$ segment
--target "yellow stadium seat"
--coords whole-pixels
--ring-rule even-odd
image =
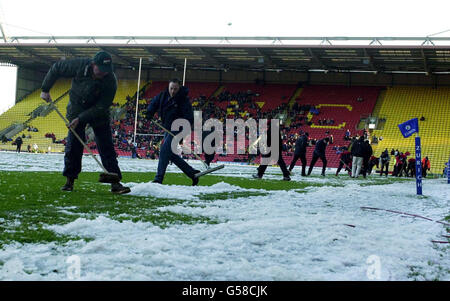
[[[381,104],[377,104],[376,113],[378,117],[387,119],[383,130],[374,130],[372,134],[384,138],[373,146],[375,155],[379,156],[384,149],[397,149],[402,152],[410,152],[413,157],[415,153],[414,147],[415,143],[414,135],[408,138],[403,137],[397,125],[411,119],[425,117],[425,121],[419,121],[419,135],[421,139],[422,153],[422,157],[428,156],[431,164],[431,172],[436,173],[441,173],[444,167],[444,163],[448,161],[450,156],[450,88],[446,87],[433,88],[429,87],[388,87]]]

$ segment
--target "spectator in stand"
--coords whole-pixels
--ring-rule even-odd
[[[133,143],[131,143],[130,148],[131,148],[132,156],[130,157],[135,158],[141,159],[141,158],[138,153],[137,150],[137,143],[135,142]]]

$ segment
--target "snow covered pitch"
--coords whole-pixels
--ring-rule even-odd
[[[330,169],[325,178],[316,173],[306,179],[300,176],[300,168],[296,166],[291,182],[283,182],[279,167],[270,167],[261,181],[251,178],[257,167],[229,164],[216,173],[202,177],[198,187],[189,186],[191,182],[173,166],[169,166],[164,185],[151,183],[158,161],[120,158],[119,164],[124,174],[123,183],[131,187],[131,194],[117,196],[109,193],[109,185],[96,182],[100,171],[92,158],[83,157],[83,171],[72,193],[58,190],[65,180],[62,176],[63,156],[54,154],[0,153],[0,280],[225,280],[229,281],[242,280],[354,280],[365,281],[388,280],[450,280],[449,232],[450,228],[450,187],[444,178],[424,180],[423,196],[415,196],[415,179],[371,176],[354,180],[343,173],[337,178]],[[201,170],[201,162],[190,162]]]

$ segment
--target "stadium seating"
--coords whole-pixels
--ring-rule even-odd
[[[261,85],[250,83],[225,83],[222,89],[233,94],[241,92],[249,92],[254,93],[253,100],[261,110],[261,112],[268,112],[283,104],[287,103],[296,90],[297,86],[289,84],[271,84]],[[229,101],[217,102],[219,107],[225,110],[231,105],[235,106],[237,103],[234,99]],[[239,108],[239,111],[244,115],[247,111],[251,114],[255,114],[257,110],[249,108],[247,104],[243,108]],[[241,116],[236,116],[228,110],[229,116],[238,118]]]
[[[322,139],[333,134],[334,142],[328,146],[326,155],[328,163],[327,167],[337,167],[339,164],[339,156],[333,148],[333,146],[347,146],[349,143],[343,139],[346,130],[349,129],[354,136],[356,128],[361,116],[371,114],[375,106],[381,87],[356,86],[352,87],[340,86],[315,85],[304,87],[297,99],[298,105],[313,105],[319,110],[319,114],[315,115],[305,111],[305,115],[312,124],[309,126],[305,121],[300,128],[292,128],[287,135],[298,133],[300,129],[310,134],[309,138],[316,139]],[[334,119],[334,125],[319,125],[319,121],[325,119]],[[307,150],[307,162],[309,163],[312,158],[313,146]],[[291,157],[286,156],[285,161],[290,164]],[[320,159],[315,166],[322,166]],[[297,165],[301,164],[298,160]],[[359,97],[361,101],[357,101]]]
[[[7,111],[2,114],[0,120],[0,130],[1,130],[7,127],[11,124],[17,122],[21,123],[27,121],[31,116],[31,112],[41,105],[45,103],[40,97],[41,90],[39,88],[27,96],[21,101],[17,103]],[[54,100],[68,90],[70,86],[70,80],[59,80],[50,91],[51,94]]]
[[[27,125],[38,129],[38,132],[30,132],[26,128],[13,137],[12,138],[13,140],[20,135],[24,134],[26,137],[31,136],[31,138],[24,138],[22,149],[26,149],[28,144],[32,145],[37,144],[40,150],[45,152],[48,151],[48,146],[52,147],[52,151],[60,151],[64,148],[62,144],[53,144],[51,139],[45,137],[45,133],[55,133],[57,139],[63,139],[67,133],[67,129],[60,117],[56,115],[57,113],[53,111],[45,117],[38,116],[30,120]],[[7,112],[2,114],[0,128],[17,121],[24,122],[30,119],[30,113],[41,105],[46,104],[40,97],[41,90],[38,89],[18,103]],[[59,97],[69,90],[71,81],[67,79],[61,79],[56,82],[50,91],[50,94],[55,102]],[[61,112],[65,115],[69,95],[66,95],[55,104]],[[15,149],[15,146],[5,144],[0,147],[3,149]],[[65,133],[61,134],[63,130]]]
[[[137,85],[138,81],[136,80],[118,80],[118,86],[116,94],[113,102],[118,104],[121,105],[125,104],[127,100],[127,96],[131,97],[136,93],[137,89]],[[145,82],[141,80],[140,84],[140,88],[144,87],[145,83]]]
[[[301,126],[288,128],[287,136],[298,133],[300,129],[310,133],[310,138],[319,139],[332,135],[335,142],[327,147],[328,167],[337,167],[339,156],[332,146],[345,146],[349,143],[343,139],[345,131],[349,129],[352,136],[362,133],[356,130],[362,116],[375,115],[386,120],[384,128],[372,131],[372,135],[383,138],[377,144],[373,144],[374,155],[379,156],[384,149],[396,149],[414,154],[414,138],[403,139],[398,128],[398,124],[415,117],[426,117],[419,124],[422,141],[422,155],[430,158],[432,172],[441,174],[444,162],[447,162],[450,155],[450,101],[450,88],[412,87],[389,87],[391,88],[360,86],[356,87],[321,85],[299,88],[295,85],[281,84],[268,84],[263,86],[251,83],[209,83],[189,82],[190,97],[195,103],[197,98],[203,96],[226,112],[230,104],[237,106],[238,102],[233,100],[219,101],[214,99],[221,93],[226,91],[233,93],[252,91],[252,101],[265,113],[271,112],[283,104],[289,111],[294,104],[314,106],[320,113],[316,115],[306,111],[302,117],[306,117]],[[67,128],[56,112],[52,111],[46,116],[38,116],[30,120],[27,125],[37,128],[40,132],[30,132],[26,129],[16,135],[13,140],[19,135],[32,135],[31,139],[25,137],[22,149],[29,145],[37,144],[40,151],[47,152],[50,145],[52,151],[63,151],[64,145],[52,143],[51,138],[45,138],[45,133],[54,133],[58,141],[67,136]],[[44,103],[39,96],[39,88],[2,115],[0,119],[0,131],[16,122],[25,122],[31,118],[30,113]],[[122,106],[134,95],[137,87],[137,81],[133,80],[120,81],[114,102]],[[167,87],[167,81],[152,81],[146,84],[141,82],[144,93],[141,104],[148,101]],[[54,99],[63,94],[70,88],[70,80],[59,80],[52,89],[51,93]],[[247,161],[247,155],[236,155],[218,156],[219,161]],[[69,96],[65,96],[57,104],[59,110],[65,114]],[[119,156],[130,156],[131,152],[115,146]],[[9,142],[0,144],[1,149],[12,150],[16,147]],[[128,134],[134,130],[133,126],[121,124],[121,128]],[[284,152],[283,157],[288,165],[292,158],[292,152]],[[320,125],[318,120],[333,119],[335,124]],[[246,104],[237,111],[254,113],[250,107]],[[307,161],[311,161],[313,146],[307,151]],[[145,156],[146,150],[138,148],[139,156]],[[319,167],[323,164],[319,160],[315,165]],[[259,163],[259,157],[254,162]],[[290,119],[286,124],[290,126]]]
[[[64,145],[61,143],[52,143],[52,138],[46,138],[44,134],[51,133],[55,134],[57,140],[63,140],[67,135],[67,127],[59,116],[55,110],[44,116],[38,116],[30,121],[27,125],[32,127],[38,129],[38,132],[31,132],[25,129],[12,138],[14,141],[17,136],[25,135],[25,137],[31,136],[31,138],[24,138],[22,149],[26,150],[27,145],[37,145],[40,152],[47,152],[49,149],[53,152],[60,152],[64,150]],[[45,102],[40,97],[41,90],[38,89],[31,94],[2,115],[0,119],[0,130],[14,122],[24,122],[30,118],[29,113]],[[114,101],[115,103],[124,104],[127,96],[131,96],[135,94],[137,87],[137,80],[125,80],[123,81],[118,81],[118,89]],[[56,82],[50,91],[54,101],[61,95],[70,89],[71,81],[67,79],[61,79]],[[67,95],[59,100],[56,105],[59,111],[65,116],[66,112],[66,108],[70,97]],[[1,144],[1,149],[14,150],[15,146],[8,143],[6,144]]]
[[[185,85],[189,90],[189,94],[190,100],[201,96],[209,97],[218,89],[219,85],[218,83],[214,83],[192,82],[186,82]],[[163,91],[168,87],[168,81],[151,81],[148,85],[145,92],[145,99],[151,99]]]
[[[415,142],[414,135],[408,138],[403,137],[397,125],[411,119],[425,117],[425,121],[419,121],[419,136],[421,137],[422,153],[422,157],[428,156],[431,164],[431,172],[436,173],[441,173],[444,167],[444,163],[449,161],[450,153],[450,88],[446,87],[433,88],[429,87],[388,87],[384,97],[377,113],[378,117],[387,119],[382,130],[374,130],[374,134],[382,139],[379,143],[374,145],[374,152],[378,157],[384,149],[397,149],[402,152],[409,152],[413,155],[415,154],[414,149]]]

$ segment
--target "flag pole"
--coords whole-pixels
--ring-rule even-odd
[[[185,86],[185,78],[186,72],[187,62],[187,58],[185,58],[184,66],[183,79],[183,86]]]
[[[450,184],[450,157],[449,160],[447,164],[447,172],[448,184]]]
[[[416,131],[415,140],[415,148],[416,168],[416,194],[418,195],[422,195],[422,170],[421,149],[421,143],[419,134]]]
[[[138,109],[139,102],[139,98],[140,82],[141,74],[142,58],[140,58],[139,65],[139,70],[138,79],[137,90],[136,103],[135,120],[134,128],[134,132],[133,145],[136,141],[137,123]]]

